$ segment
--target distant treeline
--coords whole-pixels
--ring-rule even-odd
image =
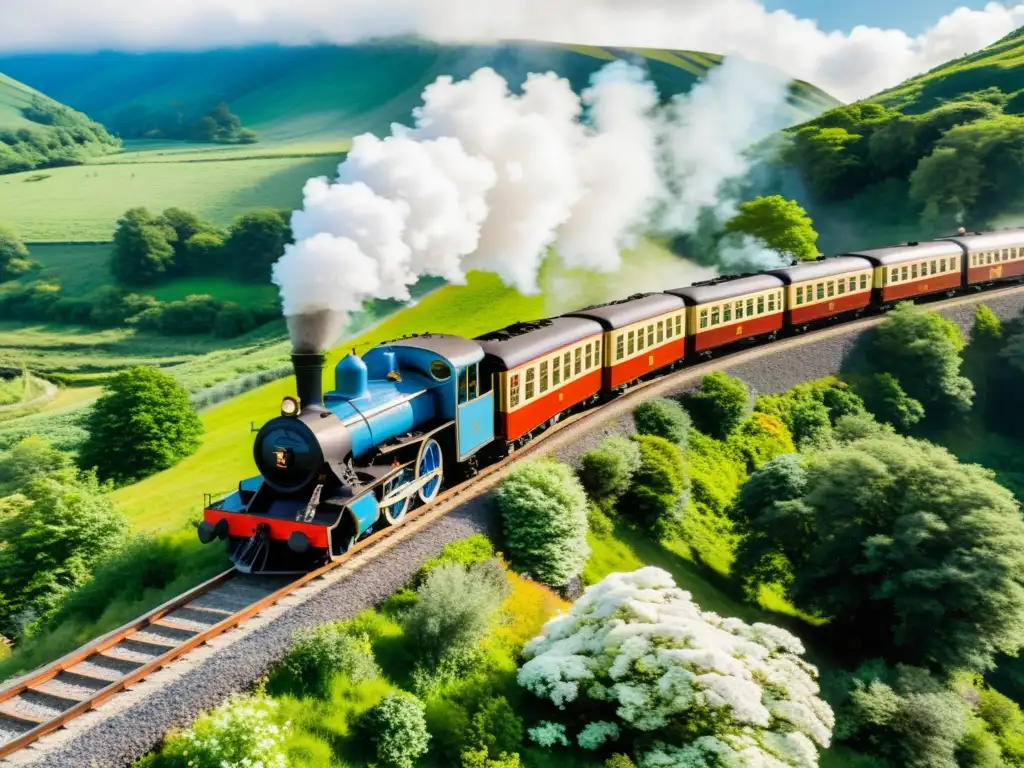
[[[142,105],[133,105],[118,112],[110,122],[111,127],[123,138],[138,139],[164,139],[197,142],[252,144],[258,142],[258,136],[254,131],[242,127],[240,118],[231,112],[226,103],[222,102],[205,112],[191,110],[179,102],[173,102],[166,107],[154,110]]]
[[[81,164],[92,157],[108,153],[120,147],[120,140],[111,136],[104,127],[82,114],[41,96],[34,96],[29,106],[21,109],[23,117],[37,124],[39,128],[0,129],[0,174],[21,172],[44,168]]]
[[[116,285],[106,287],[90,298],[64,296],[60,284],[49,279],[24,283],[10,282],[0,287],[0,318],[33,320],[110,327],[134,326],[144,330],[170,335],[211,334],[224,338],[234,338],[282,316],[277,300],[258,307],[245,307],[200,293],[177,301],[159,301],[142,290],[178,277],[226,277],[245,282],[269,283],[271,265],[281,256],[292,235],[287,212],[261,208],[239,215],[224,232],[188,211],[172,207],[156,217],[143,207],[127,211],[118,222],[109,266]]]

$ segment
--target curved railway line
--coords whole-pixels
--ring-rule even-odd
[[[299,577],[249,576],[230,569],[57,660],[0,687],[0,764],[9,764],[5,759],[104,703],[198,647],[236,627],[344,565],[356,571],[381,540],[401,541],[474,498],[484,494],[500,482],[510,464],[522,457],[551,450],[572,441],[575,434],[630,411],[641,399],[677,391],[713,370],[728,368],[830,337],[856,334],[882,321],[885,315],[877,315],[733,352],[719,358],[641,382],[610,402],[566,418],[505,459],[482,469],[475,477],[442,493],[434,502],[410,512],[399,526],[384,529],[359,542],[340,559]],[[1024,286],[1016,285],[936,301],[920,302],[932,309],[945,310],[991,298],[1001,298],[1024,294]]]

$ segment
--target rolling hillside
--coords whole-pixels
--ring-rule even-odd
[[[1007,114],[1024,114],[1024,27],[983,49],[945,63],[925,73],[871,97],[869,101],[897,109],[906,114],[921,114],[949,101],[961,99],[975,93],[984,100],[1002,104]]]
[[[0,58],[0,69],[96,117],[116,130],[119,114],[129,107],[161,108],[177,101],[190,110],[205,109],[224,100],[248,128],[258,131],[262,142],[287,143],[335,142],[365,131],[387,131],[391,122],[407,120],[425,85],[442,73],[462,78],[481,66],[491,66],[517,86],[529,71],[553,70],[568,78],[577,90],[586,86],[590,75],[607,61],[617,58],[643,59],[663,97],[685,92],[706,72],[721,61],[721,56],[693,52],[637,50],[521,43],[486,46],[443,46],[420,42],[395,42],[344,47],[330,46],[299,48],[263,47],[195,53],[41,55]],[[806,83],[793,83],[794,123],[806,119],[839,102]]]
[[[112,151],[120,145],[103,127],[86,116],[55,101],[39,91],[0,72],[0,174],[83,162],[91,157]]]

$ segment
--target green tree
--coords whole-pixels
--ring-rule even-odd
[[[796,452],[796,448],[789,430],[781,420],[774,416],[755,411],[729,438],[729,446],[746,460],[746,468],[749,473],[755,471],[777,455]]]
[[[948,451],[928,443],[892,435],[861,440],[812,456],[802,465],[782,455],[749,479],[737,502],[735,514],[748,532],[737,558],[752,583],[777,581],[779,573],[792,572],[786,591],[797,607],[829,617],[837,639],[861,644],[869,653],[939,669],[987,669],[998,652],[1014,654],[1024,641],[1024,520],[1011,493],[996,483],[991,472],[976,465],[962,465]]]
[[[739,213],[725,225],[724,232],[750,235],[760,240],[769,249],[790,260],[807,261],[816,259],[820,254],[815,245],[818,237],[811,219],[797,202],[785,199],[780,195],[759,196],[739,205]]]
[[[631,487],[619,500],[618,509],[623,516],[634,521],[659,538],[666,536],[677,530],[681,517],[688,485],[681,452],[676,446],[664,438],[652,435],[640,435],[635,438],[640,450],[640,466],[633,475]]]
[[[595,501],[611,504],[629,489],[634,474],[640,466],[641,460],[639,447],[636,441],[620,436],[612,436],[604,440],[595,448],[583,454],[579,473],[583,486]]]
[[[191,402],[188,392],[171,376],[157,368],[138,366],[120,373],[111,380],[106,391],[92,407],[85,419],[85,426],[89,434],[79,453],[79,464],[84,467],[96,467],[99,477],[121,483],[131,482],[172,466],[198,449],[203,431],[202,423]]]
[[[38,436],[30,436],[23,439],[8,451],[0,454],[0,494],[5,495],[14,493],[25,487],[34,477],[50,475],[73,466],[69,455],[55,448],[44,439]]]
[[[926,414],[945,419],[949,413],[964,413],[971,408],[975,387],[960,373],[964,341],[957,325],[933,311],[927,311],[908,302],[897,306],[881,324],[863,334],[844,366],[855,378],[889,373],[897,380],[908,397],[919,402],[924,408]]]
[[[633,412],[636,429],[639,434],[662,437],[682,449],[686,448],[691,421],[689,416],[679,403],[671,399],[658,397],[648,400],[636,407]]]
[[[292,236],[289,223],[274,209],[259,209],[237,216],[231,225],[225,245],[227,255],[237,275],[243,279],[262,282],[269,280],[272,266],[283,254],[285,244],[291,241]]]
[[[377,759],[384,765],[396,768],[413,768],[417,758],[426,753],[430,738],[427,728],[423,704],[416,698],[407,694],[392,694],[387,695],[364,715],[358,723],[358,730],[362,738],[374,747]]]
[[[146,208],[129,209],[118,221],[115,232],[111,257],[111,271],[116,280],[125,285],[149,285],[167,277],[173,272],[175,251],[172,246],[176,237],[174,230],[169,226],[152,217]]]
[[[22,485],[20,494],[0,499],[0,573],[4,574],[0,587],[0,633],[14,638],[30,622],[48,617],[67,593],[87,582],[97,564],[117,550],[123,542],[128,528],[127,523],[91,473],[80,474],[72,468],[62,468],[51,473],[32,476]]]
[[[225,259],[224,238],[219,234],[213,231],[203,230],[195,233],[186,240],[183,254],[179,257],[181,269],[185,274],[214,274],[225,268]]]
[[[896,378],[888,373],[879,373],[862,383],[860,389],[867,407],[880,421],[890,424],[900,432],[907,433],[924,418],[925,410],[919,401],[907,395]]]
[[[202,221],[196,214],[180,208],[173,207],[165,210],[156,221],[157,225],[162,225],[172,229],[176,236],[170,241],[174,250],[174,259],[176,271],[180,273],[191,273],[189,267],[204,266],[203,262],[192,262],[188,253],[188,243],[194,237],[201,234],[219,238],[212,225]]]
[[[587,530],[587,496],[582,486],[569,466],[548,460],[521,462],[511,470],[494,496],[502,521],[503,533],[510,564],[515,568],[550,586],[561,587],[581,573],[590,553],[586,538]]]
[[[6,280],[15,278],[28,271],[35,265],[30,259],[28,249],[14,231],[8,227],[0,225],[0,279]]]
[[[698,389],[682,396],[683,404],[693,419],[695,426],[703,432],[723,440],[744,421],[752,411],[751,397],[746,384],[739,379],[728,376],[722,372],[716,371],[705,376],[701,379]]]

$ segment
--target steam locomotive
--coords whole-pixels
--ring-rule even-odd
[[[432,502],[444,486],[470,477],[482,466],[502,459],[568,414],[613,397],[641,379],[657,376],[715,353],[891,308],[895,302],[994,286],[1024,277],[1024,232],[1024,228],[969,234],[844,254],[761,273],[722,277],[678,289],[642,294],[536,321],[518,323],[473,339],[427,333],[385,342],[360,357],[349,353],[335,367],[333,388],[323,393],[324,354],[293,354],[298,397],[284,397],[280,415],[266,423],[255,436],[254,457],[259,475],[240,482],[237,490],[206,508],[198,532],[203,543],[226,539],[232,562],[243,572],[301,572],[340,556],[371,531],[398,524],[415,505]]]

